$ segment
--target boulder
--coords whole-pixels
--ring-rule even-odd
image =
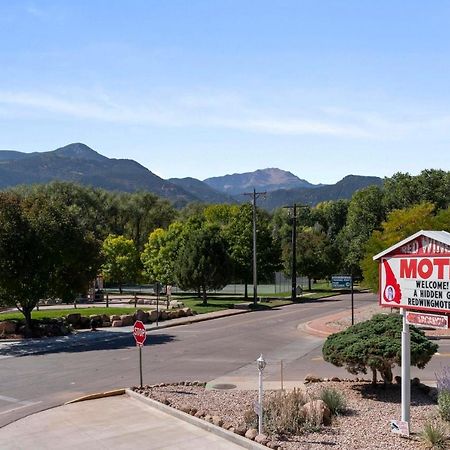
[[[110,321],[113,322],[119,320],[121,320],[120,315],[111,315],[110,317]]]
[[[160,310],[160,320],[167,320],[168,318],[168,314],[166,310],[162,310],[161,312]]]
[[[264,434],[259,434],[255,437],[254,441],[262,445],[266,445],[269,441],[268,437]]]
[[[208,422],[212,423],[212,419],[213,419],[211,415],[207,414],[206,416],[205,414],[204,420]]]
[[[122,320],[116,320],[112,321],[112,327],[122,327],[123,325]]]
[[[187,316],[185,311],[183,310],[185,309],[181,309],[177,311],[178,315],[177,313],[178,317],[185,317]]]
[[[156,321],[158,317],[158,312],[155,310],[151,310],[153,311],[150,311],[149,317],[149,321],[153,322],[157,322]]]
[[[179,407],[179,410],[187,414],[189,414],[191,410],[191,408],[190,407],[186,405],[183,405]]]
[[[245,434],[245,436],[247,439],[254,440],[258,434],[258,432],[257,430],[252,428],[253,429],[248,429]]]
[[[142,310],[137,310],[136,313],[136,320],[139,320],[143,322],[144,323],[148,323],[149,319],[149,313]]]
[[[305,383],[312,383],[321,382],[323,381],[322,378],[312,374],[307,374],[304,380]]]
[[[331,380],[333,382],[341,382],[341,379],[338,377],[332,377]]]
[[[179,308],[185,305],[181,302],[176,300],[172,300],[171,302],[170,300],[169,307],[172,308]]]
[[[89,317],[81,316],[81,317],[79,325],[80,328],[90,328],[90,319]]]
[[[80,324],[81,320],[81,314],[79,313],[71,313],[66,316],[66,319],[69,324],[70,324],[75,326]]]
[[[192,310],[190,309],[192,308],[182,308],[182,310],[179,310],[184,312],[182,313],[186,315],[184,316],[192,316],[193,314]]]
[[[16,325],[15,322],[9,321],[3,321],[1,322],[0,323],[0,334],[11,334],[15,333],[16,329]]]
[[[241,436],[244,436],[246,433],[246,427],[242,425],[235,427],[234,432],[235,433]]]
[[[134,319],[133,315],[121,315],[122,326],[132,326],[134,323]]]
[[[110,316],[105,314],[101,315],[101,318],[103,323],[106,322],[110,322]]]
[[[318,399],[307,403],[303,406],[300,412],[306,420],[316,424],[331,425],[331,412],[330,410],[323,400]]]
[[[212,423],[217,426],[221,427],[223,424],[223,420],[218,416],[213,416],[212,419]]]
[[[103,321],[102,323],[102,327],[111,327],[111,325],[112,325],[110,321]]]

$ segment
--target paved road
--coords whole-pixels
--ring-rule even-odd
[[[144,384],[186,380],[217,381],[244,379],[256,379],[255,360],[262,351],[267,360],[266,381],[280,381],[280,358],[284,361],[284,380],[303,380],[305,374],[312,371],[324,375],[346,375],[345,371],[320,361],[322,339],[306,335],[298,329],[298,325],[318,317],[349,309],[349,299],[345,295],[324,300],[288,306],[274,310],[254,312],[237,316],[150,332],[143,352]],[[85,394],[134,385],[138,383],[138,352],[129,333],[98,332],[94,333],[83,333],[67,338],[53,339],[31,344],[1,344],[0,349],[0,426],[34,412],[46,409]],[[375,301],[375,296],[368,294],[357,294],[355,306],[363,306]]]

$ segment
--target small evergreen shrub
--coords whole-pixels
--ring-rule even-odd
[[[320,393],[320,399],[327,405],[330,410],[332,415],[335,416],[343,414],[346,410],[347,404],[346,400],[342,393],[333,388],[324,388]]]

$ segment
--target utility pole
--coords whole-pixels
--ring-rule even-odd
[[[268,193],[266,192],[258,192],[254,189],[252,193],[245,193],[242,195],[250,196],[252,197],[253,217],[253,302],[255,306],[257,303],[257,255],[256,240],[257,242],[256,235],[256,201],[259,197],[264,196]]]
[[[290,214],[292,210],[292,231],[291,235],[292,251],[292,256],[291,279],[291,301],[294,302],[297,300],[297,267],[296,254],[297,232],[297,205],[299,208],[308,207],[305,205],[298,205],[294,202],[293,206],[285,206],[284,208],[289,209]]]

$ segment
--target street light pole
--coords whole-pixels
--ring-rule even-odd
[[[261,196],[265,196],[267,192],[258,192],[254,189],[252,193],[245,193],[242,195],[251,196],[252,198],[253,222],[253,302],[255,306],[257,303],[257,250],[256,217],[256,200]]]

